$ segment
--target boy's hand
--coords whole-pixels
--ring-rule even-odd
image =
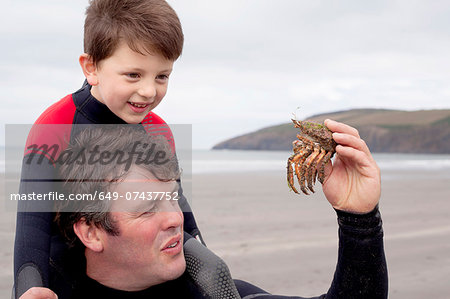
[[[327,199],[334,208],[340,210],[355,213],[366,213],[372,211],[378,203],[381,194],[380,171],[365,142],[361,139],[357,130],[345,124],[327,119],[324,124],[333,132],[333,138],[338,144],[336,148],[337,155],[333,164],[329,163],[326,168],[325,175],[325,180],[323,186],[323,191]]]
[[[33,287],[29,289],[18,299],[57,299],[58,297],[54,292],[47,288],[39,287]]]

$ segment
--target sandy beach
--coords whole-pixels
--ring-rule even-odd
[[[234,278],[247,280],[274,294],[310,296],[326,293],[332,279],[337,257],[337,226],[335,213],[323,196],[319,185],[314,195],[308,197],[295,195],[287,189],[284,171],[194,175],[192,182],[193,193],[191,203],[207,245],[227,262]],[[409,299],[450,298],[450,287],[448,283],[450,275],[450,171],[382,171],[382,196],[380,207],[384,222],[385,246],[389,270],[390,298]],[[11,295],[14,228],[15,213],[7,212],[3,208],[0,213],[0,262],[1,266],[0,297],[7,298]],[[4,200],[4,192],[0,193]]]

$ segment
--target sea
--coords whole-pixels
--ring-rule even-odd
[[[285,170],[287,158],[292,154],[288,151],[267,151],[235,150],[193,150],[185,156],[181,163],[183,169],[183,162],[185,169],[191,169],[192,174],[228,173],[241,172],[264,172]],[[450,154],[424,154],[374,153],[373,156],[381,170],[406,170],[438,171],[442,170],[450,173]],[[0,173],[5,173],[5,148],[0,146]],[[21,161],[15,161],[16,164]]]
[[[198,173],[225,173],[229,172],[264,171],[277,171],[281,169],[285,170],[287,158],[293,153],[286,151],[253,151],[231,150],[194,150],[192,153],[193,174]],[[450,154],[445,155],[423,154],[374,153],[373,156],[381,170],[424,170],[428,171],[443,170],[450,170]]]

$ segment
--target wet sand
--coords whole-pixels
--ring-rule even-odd
[[[226,261],[234,277],[249,281],[272,293],[287,295],[314,296],[326,292],[332,280],[337,254],[337,227],[335,213],[325,199],[318,185],[315,194],[308,197],[295,195],[287,189],[284,172],[195,175],[192,181],[193,192],[191,202],[198,224],[209,247]],[[419,172],[411,171],[382,171],[382,196],[380,207],[384,223],[386,254],[389,268],[390,298],[412,299],[433,298],[450,298],[450,286],[448,282],[450,274],[450,171]],[[9,298],[11,291],[15,213],[5,212],[3,208],[0,212],[0,277],[0,298]]]

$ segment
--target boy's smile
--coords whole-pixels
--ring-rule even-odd
[[[134,51],[122,40],[113,54],[113,55],[101,61],[96,66],[90,65],[92,70],[87,78],[89,83],[92,85],[91,93],[97,100],[103,103],[115,114],[126,122],[134,124],[140,123],[148,113],[158,105],[166,94],[169,78],[174,62],[165,58],[161,55],[156,53],[151,54],[141,51],[146,54],[141,54]]]

